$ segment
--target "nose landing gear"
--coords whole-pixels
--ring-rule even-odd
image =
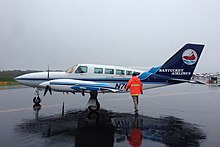
[[[33,103],[36,104],[40,104],[41,100],[41,98],[39,96],[39,90],[37,88],[35,91],[36,96],[33,98]]]

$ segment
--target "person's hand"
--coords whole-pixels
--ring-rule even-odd
[[[141,91],[142,96],[143,95],[143,91]]]

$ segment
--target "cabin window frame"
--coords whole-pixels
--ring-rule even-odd
[[[94,67],[94,74],[103,74],[103,70],[104,72],[103,68],[98,67]]]
[[[120,69],[116,69],[116,75],[125,75],[125,70]]]
[[[135,73],[137,76],[140,75],[140,72],[136,71],[132,72]]]
[[[126,70],[126,75],[132,75],[132,71],[130,70]]]
[[[105,74],[108,74],[113,75],[114,73],[114,69],[112,68],[105,68]],[[106,72],[108,71],[113,71],[111,72]]]

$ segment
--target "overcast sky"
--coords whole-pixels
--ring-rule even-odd
[[[196,72],[215,72],[220,71],[220,1],[218,0],[0,0],[0,49],[1,53],[0,60],[0,70],[17,69],[25,70],[30,69],[46,70],[48,65],[53,69],[65,69],[73,65],[80,63],[90,63],[129,66],[156,66],[161,65],[180,48],[187,43],[200,43],[205,44],[205,48],[198,64]]]

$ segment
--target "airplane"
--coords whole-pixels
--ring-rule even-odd
[[[98,111],[100,108],[100,104],[98,100],[98,93],[123,93],[127,92],[125,88],[127,83],[131,77],[132,73],[136,72],[143,85],[143,90],[176,84],[187,82],[189,83],[200,57],[204,47],[204,45],[200,44],[193,44],[187,43],[171,57],[161,66],[153,67],[148,70],[139,70],[127,67],[115,66],[108,65],[88,64],[79,64],[71,67],[64,71],[53,71],[53,72],[49,70],[44,72],[31,73],[19,76],[14,79],[21,84],[35,88],[36,95],[33,99],[34,104],[38,104],[41,102],[41,98],[39,96],[39,91],[44,90],[44,97],[48,92],[52,95],[52,91],[68,93],[82,93],[83,97],[85,93],[89,93],[90,97],[88,101],[87,106],[90,111]]]

